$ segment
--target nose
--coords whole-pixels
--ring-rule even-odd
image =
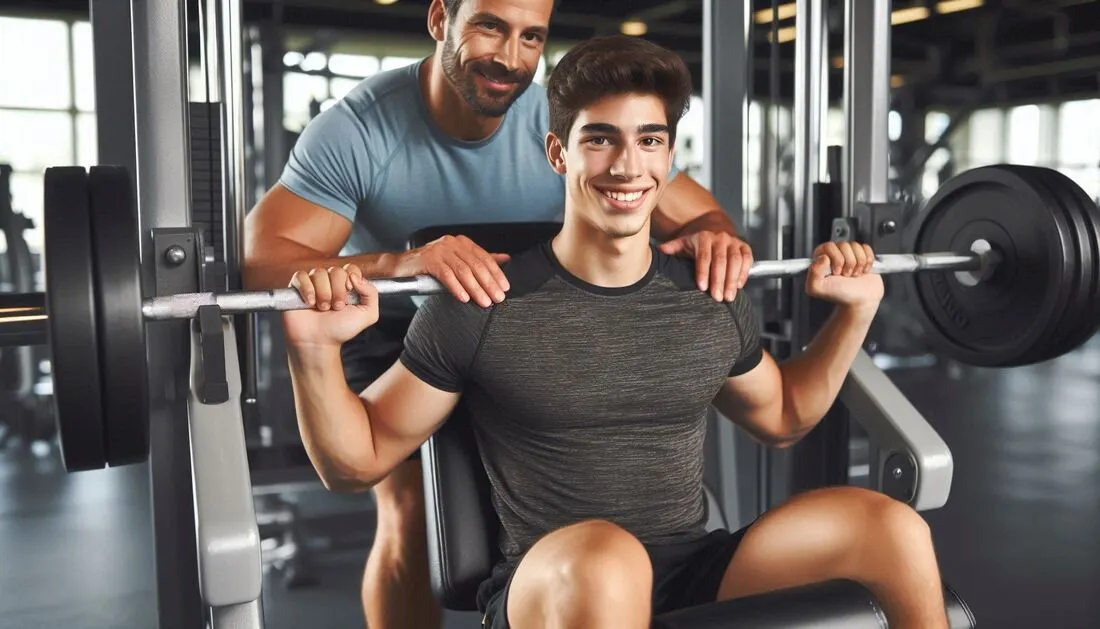
[[[494,60],[505,67],[511,72],[518,70],[520,63],[520,57],[521,43],[519,40],[519,35],[513,35],[504,39],[503,45],[498,49]]]
[[[610,174],[615,177],[623,179],[633,179],[642,176],[641,160],[638,149],[631,143],[627,143],[624,147],[620,149],[612,166]]]

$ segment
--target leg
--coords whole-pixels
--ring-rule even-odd
[[[837,578],[856,581],[868,588],[881,602],[891,627],[901,628],[944,629],[948,627],[940,575],[929,529],[922,517],[909,506],[879,493],[857,488],[843,487],[806,492],[765,514],[748,529],[727,568],[719,588],[719,601]]]
[[[509,626],[515,629],[648,629],[651,615],[652,571],[646,550],[634,536],[615,524],[594,520],[574,524],[550,533],[533,545],[517,567],[507,591],[505,610]]]
[[[374,487],[378,513],[376,534],[366,566],[362,587],[362,599],[367,625],[371,629],[429,629],[441,627],[442,611],[431,591],[428,566],[425,510],[420,460],[410,460],[402,463],[383,481]]]

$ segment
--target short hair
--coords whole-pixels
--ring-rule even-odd
[[[568,144],[568,135],[581,110],[608,96],[632,93],[657,96],[664,103],[671,141],[675,141],[676,127],[688,108],[692,92],[692,81],[690,73],[682,58],[674,52],[641,38],[621,35],[609,35],[590,38],[569,50],[550,73],[546,87],[549,106],[550,131],[564,143]]]
[[[442,0],[447,15],[449,19],[454,19],[465,0]],[[561,0],[553,0],[552,12],[556,10],[556,9]]]

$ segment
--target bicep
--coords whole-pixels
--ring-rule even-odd
[[[332,257],[338,255],[351,233],[352,222],[344,216],[295,194],[279,182],[270,189],[246,218],[245,235],[245,258],[250,259],[261,258],[269,254],[284,256],[286,246],[302,248],[304,256],[317,256]]]
[[[778,364],[770,354],[764,352],[756,366],[742,374],[727,378],[713,402],[719,412],[764,443],[774,443],[784,435],[782,420],[783,401],[782,378]]]
[[[371,384],[360,395],[369,419],[377,460],[383,469],[391,469],[405,459],[432,435],[447,419],[459,401],[462,393],[439,389],[429,384],[415,375],[399,361]]]

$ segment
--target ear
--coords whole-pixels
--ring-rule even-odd
[[[567,171],[565,149],[563,142],[554,133],[548,133],[545,138],[546,154],[548,161],[555,172],[561,175],[565,175]]]
[[[428,11],[427,20],[428,31],[433,40],[440,42],[444,41],[446,34],[446,11],[444,6],[442,0],[432,0]]]

